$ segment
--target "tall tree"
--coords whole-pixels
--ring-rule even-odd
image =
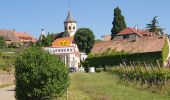
[[[74,40],[76,44],[77,44],[80,51],[83,52],[87,53],[88,54],[91,50],[95,42],[95,37],[92,31],[93,30],[91,30],[88,28],[80,28],[80,30],[79,28],[75,34],[74,39]]]
[[[111,39],[113,39],[115,35],[119,33],[121,31],[126,28],[126,23],[124,17],[121,13],[121,9],[120,11],[119,7],[118,7],[114,9],[114,18],[112,23],[113,27],[111,30],[112,34],[111,35]]]
[[[162,33],[163,29],[161,28],[159,27],[161,26],[158,26],[159,23],[157,19],[158,16],[155,16],[151,22],[151,23],[146,25],[148,26],[146,27],[149,32],[153,32],[157,34],[158,35],[160,35],[160,32],[162,35],[163,31]]]

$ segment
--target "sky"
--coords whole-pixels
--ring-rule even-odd
[[[107,34],[111,34],[111,32],[114,10],[117,6],[121,9],[122,13],[122,14],[125,18],[126,23],[128,27],[134,27],[136,24],[140,29],[144,29],[146,26],[146,24],[150,23],[154,16],[158,16],[159,26],[160,26],[166,30],[163,30],[167,33],[170,33],[170,15],[169,10],[170,8],[169,3],[170,5],[170,0],[70,0],[71,10],[73,18],[78,22],[77,25],[78,28],[86,27],[91,29],[94,33],[97,39],[101,38],[102,35]],[[0,0],[0,29],[10,29],[10,30],[14,29],[19,32],[25,32],[29,33],[35,37],[38,38],[40,34],[42,28],[45,29],[45,33],[52,32],[58,33],[64,31],[64,25],[63,23],[66,19],[69,8],[69,0]]]

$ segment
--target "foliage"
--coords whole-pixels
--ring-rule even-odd
[[[0,69],[1,69],[8,72],[14,69],[15,55],[15,54],[1,53],[0,56]]]
[[[124,19],[124,17],[121,13],[121,9],[120,11],[119,7],[118,7],[114,9],[114,18],[112,23],[113,27],[111,30],[112,34],[111,35],[111,39],[113,39],[115,35],[119,33],[121,31],[126,28],[126,23]]]
[[[54,41],[53,36],[53,34],[48,33],[47,36],[43,35],[41,41],[40,39],[37,43],[37,46],[43,47],[47,46],[51,46],[52,42]]]
[[[161,95],[153,93],[152,93],[147,89],[136,89],[136,88],[133,84],[133,86],[128,85],[128,86],[120,82],[118,77],[115,77],[112,72],[111,74],[107,72],[102,72],[100,73],[92,73],[94,74],[86,73],[77,73],[71,74],[71,84],[68,90],[69,98],[69,100],[169,100],[169,96],[167,95]],[[61,100],[65,100],[65,97],[64,99]]]
[[[74,40],[76,44],[77,44],[80,51],[83,52],[87,53],[88,54],[91,50],[95,42],[95,37],[92,31],[93,30],[91,30],[88,28],[80,28],[80,30],[79,28],[75,34],[74,39]]]
[[[8,48],[18,48],[22,46],[22,43],[20,42],[14,42],[10,44],[9,43]]]
[[[15,63],[15,74],[16,82],[15,80],[16,85],[16,89],[15,90],[16,94],[16,99],[19,100],[44,100],[56,98],[62,96],[67,89],[69,85],[69,77],[68,70],[65,66],[63,62],[59,58],[54,55],[52,55],[45,51],[40,48],[28,48],[30,49],[25,49],[22,53],[17,56]]]
[[[84,67],[85,66],[92,66],[97,67],[101,66],[105,67],[103,66],[108,66],[119,65],[123,61],[127,63],[128,65],[130,61],[139,62],[137,61],[141,62],[145,61],[148,65],[148,63],[153,63],[155,65],[156,63],[157,65],[156,60],[159,60],[161,65],[162,65],[162,57],[161,52],[157,52],[145,53],[128,53],[123,51],[119,52],[117,52],[114,50],[106,50],[106,51],[100,54],[93,55],[89,54],[88,57],[85,62],[82,63]]]
[[[157,17],[159,16],[155,16],[151,22],[151,23],[146,25],[148,26],[146,27],[149,32],[153,32],[159,35],[161,35],[159,33],[161,32],[162,34],[162,31],[163,29],[156,25],[160,23],[158,22]]]
[[[164,45],[162,49],[162,57],[164,63],[167,59],[169,52],[169,48],[167,39],[165,39]]]
[[[3,48],[7,46],[7,45],[4,39],[2,38],[4,37],[0,37],[0,48]]]
[[[102,40],[100,39],[96,39],[95,42],[102,42]]]
[[[151,66],[151,67],[144,65],[144,66],[140,64],[141,65],[138,65],[134,63],[130,66],[123,65],[121,66],[113,67],[111,68],[111,72],[119,77],[121,81],[133,82],[138,81],[141,86],[145,86],[147,85],[148,87],[152,87],[153,90],[158,92],[158,91],[154,89],[158,88],[163,89],[164,86],[166,86],[167,82],[170,78],[170,70],[165,68],[155,67]]]

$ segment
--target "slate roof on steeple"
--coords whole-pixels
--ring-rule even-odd
[[[73,18],[71,15],[71,12],[69,10],[68,15],[64,23],[71,23],[72,22],[77,23]]]

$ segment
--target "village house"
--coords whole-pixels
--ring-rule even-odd
[[[12,30],[0,29],[0,36],[4,38],[4,39],[8,45],[12,43],[15,43],[13,44],[17,43],[22,45],[26,45],[30,42],[31,42],[35,43],[36,41],[36,39],[34,38],[29,34],[25,32],[17,32],[14,30]]]
[[[135,53],[150,53],[161,52],[164,46],[166,40],[168,43],[169,48],[170,46],[170,44],[169,39],[167,35],[156,35],[155,33],[149,32],[146,30],[141,30],[133,28],[127,27],[127,28],[123,30],[114,37],[113,40],[100,42],[94,44],[94,45],[91,52],[92,55],[101,54],[104,52],[106,52],[108,50],[113,50],[119,52],[123,51],[126,52],[134,54]],[[165,66],[167,62],[166,62],[170,56],[170,50],[168,56],[166,59],[167,59],[164,63]]]
[[[126,28],[117,34],[116,35],[113,39],[114,40],[129,39],[142,38],[142,37],[151,36],[156,36],[156,34],[152,32],[150,32],[146,30],[141,30],[136,27],[134,28],[128,27]]]
[[[52,46],[48,47],[44,47],[44,51],[45,50],[51,53],[52,54],[58,55],[65,63],[66,66],[71,67],[75,67],[77,70],[80,66],[80,54],[79,50],[77,46],[74,42],[74,36],[77,30],[77,23],[73,18],[71,15],[71,13],[69,10],[68,15],[64,23],[64,27],[65,31],[54,35],[54,36],[56,39],[56,40],[52,42]]]

